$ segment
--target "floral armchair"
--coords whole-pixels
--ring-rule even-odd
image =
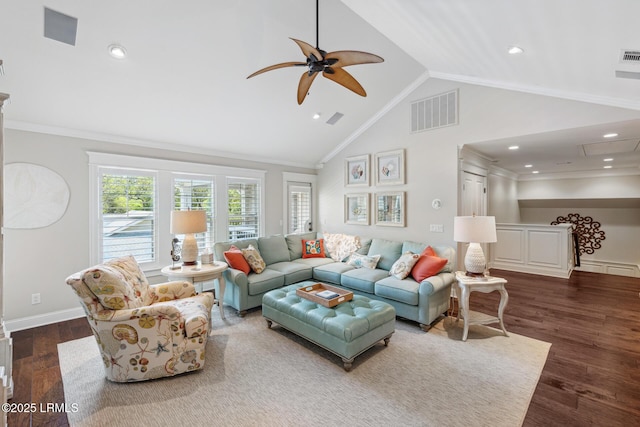
[[[106,378],[115,382],[131,382],[170,376],[201,369],[205,361],[205,348],[210,328],[210,315],[213,303],[213,295],[207,292],[197,295],[192,284],[184,281],[174,281],[151,286],[133,256],[126,256],[100,264],[69,276],[66,281],[74,290],[80,299],[103,358]]]

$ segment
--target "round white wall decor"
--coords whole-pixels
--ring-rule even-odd
[[[29,229],[46,227],[58,221],[64,214],[68,205],[70,194],[69,188],[65,180],[58,174],[50,169],[39,165],[26,163],[11,163],[4,166],[4,227],[14,229]]]

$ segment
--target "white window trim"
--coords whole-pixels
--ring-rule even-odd
[[[256,179],[260,181],[261,212],[260,219],[260,230],[264,234],[266,209],[265,200],[265,184],[266,170],[240,168],[200,163],[160,159],[87,151],[89,159],[89,212],[90,260],[91,264],[97,264],[101,262],[100,255],[101,250],[99,243],[99,220],[101,215],[99,211],[99,200],[100,194],[99,177],[101,168],[112,168],[122,170],[130,169],[138,171],[157,172],[156,193],[158,256],[155,263],[145,263],[143,267],[144,271],[158,270],[164,266],[171,263],[170,256],[171,240],[169,231],[170,211],[173,207],[173,196],[172,187],[173,177],[179,175],[206,175],[214,177],[216,189],[216,236],[226,236],[227,212],[226,182],[228,177]]]
[[[283,227],[282,230],[283,234],[287,234],[289,229],[288,224],[288,185],[290,182],[305,183],[311,183],[312,207],[312,219],[311,217],[313,231],[318,231],[317,200],[317,192],[316,188],[317,180],[317,175],[287,172],[283,172],[283,210],[282,208],[283,216],[281,223]]]

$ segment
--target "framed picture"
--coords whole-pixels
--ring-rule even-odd
[[[370,225],[369,214],[369,193],[359,193],[355,194],[345,194],[345,223],[349,224],[366,225]]]
[[[345,163],[345,186],[369,186],[369,155],[363,155],[354,157],[346,158]]]
[[[403,227],[405,226],[405,192],[384,192],[384,193],[375,193],[375,205],[374,207],[376,216],[375,221],[376,225]]]
[[[376,185],[397,185],[405,183],[405,170],[404,149],[401,149],[387,152],[379,153],[375,154],[376,174]]]

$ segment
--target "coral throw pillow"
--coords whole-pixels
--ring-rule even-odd
[[[322,239],[310,240],[306,240],[302,239],[302,258],[322,258],[326,257],[324,245],[324,240]]]
[[[237,246],[232,245],[229,250],[224,252],[224,258],[231,268],[242,271],[246,274],[250,273],[251,269],[244,256],[241,250],[236,247]]]
[[[418,260],[411,271],[411,275],[417,282],[421,282],[425,279],[439,273],[449,261],[445,258],[440,258],[435,256],[435,252],[429,245],[421,254]]]

